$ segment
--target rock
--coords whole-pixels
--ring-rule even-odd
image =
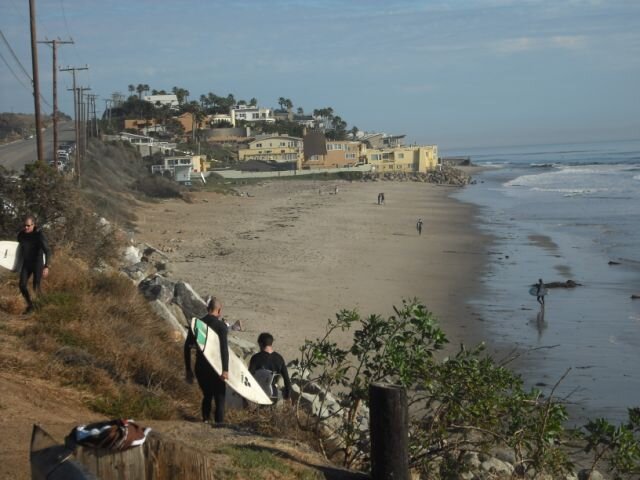
[[[139,249],[133,246],[128,246],[125,250],[123,257],[124,261],[129,265],[133,265],[141,261],[142,255],[139,250]]]
[[[156,274],[146,278],[139,283],[138,289],[148,301],[158,300],[166,304],[172,301],[174,296],[175,282],[172,281],[162,276]]]
[[[602,474],[596,470],[592,471],[591,473],[589,469],[584,469],[579,471],[578,476],[578,480],[603,480],[604,478]],[[589,474],[591,474],[590,478]]]
[[[613,261],[609,261],[608,264],[609,265],[620,265],[620,262]]]
[[[151,274],[153,269],[153,266],[147,262],[141,261],[131,265],[126,266],[122,268],[122,272],[124,273],[135,282],[138,283]]]
[[[248,363],[251,356],[259,351],[258,345],[254,343],[240,338],[233,335],[228,335],[228,342],[230,346],[239,357],[244,360]]]
[[[179,323],[186,329],[190,328],[189,327],[189,323],[187,320],[185,315],[180,306],[174,303],[170,303],[166,305],[169,310],[174,316]]]
[[[188,322],[194,317],[201,318],[207,313],[206,308],[206,303],[200,296],[188,283],[182,282],[176,282],[174,290],[174,303],[180,306]]]
[[[514,468],[512,465],[502,461],[496,458],[492,458],[482,462],[481,466],[482,470],[490,473],[505,474],[512,475]]]
[[[174,340],[179,341],[186,339],[187,331],[181,323],[175,317],[164,303],[158,300],[154,300],[148,303],[152,310],[167,323],[173,333]]]
[[[631,299],[640,299],[640,294],[632,294],[631,297]]]
[[[504,462],[506,462],[512,464],[512,465],[516,463],[516,458],[514,453],[513,450],[507,449],[499,449],[494,452],[494,457]]]

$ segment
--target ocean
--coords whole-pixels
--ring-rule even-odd
[[[626,420],[627,408],[640,405],[640,300],[631,300],[631,294],[640,294],[640,140],[616,142],[476,149],[443,153],[447,155],[470,155],[473,163],[492,168],[474,176],[476,183],[455,194],[457,199],[480,206],[478,227],[494,237],[480,295],[470,300],[488,344],[506,349],[514,347],[520,356],[511,364],[529,387],[535,387],[566,402],[571,416],[570,422],[578,425],[590,418],[603,417],[615,423]],[[572,280],[581,284],[573,289],[550,289],[543,311],[527,290],[540,278],[548,282]]]

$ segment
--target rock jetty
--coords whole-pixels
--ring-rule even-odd
[[[408,173],[404,172],[398,172],[376,173],[370,172],[363,174],[362,181],[405,181],[428,183],[453,186],[464,186],[473,182],[471,176],[460,169],[448,166],[443,166],[442,168],[429,171],[425,173],[415,172]]]

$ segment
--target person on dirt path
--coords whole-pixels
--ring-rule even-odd
[[[34,304],[28,288],[29,277],[33,276],[33,288],[36,296],[40,294],[40,288],[41,280],[48,277],[49,273],[49,263],[51,256],[51,251],[44,233],[37,227],[34,215],[29,215],[24,218],[23,227],[17,236],[18,248],[18,255],[21,260],[17,270],[20,272],[19,289],[26,302],[27,306],[24,313],[30,313],[34,308]]]

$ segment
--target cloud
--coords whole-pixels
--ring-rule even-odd
[[[501,54],[513,54],[530,51],[547,50],[551,49],[576,50],[583,49],[588,45],[588,41],[587,37],[580,35],[572,36],[552,36],[547,38],[533,37],[524,37],[504,39],[491,43],[489,48],[495,52]]]

